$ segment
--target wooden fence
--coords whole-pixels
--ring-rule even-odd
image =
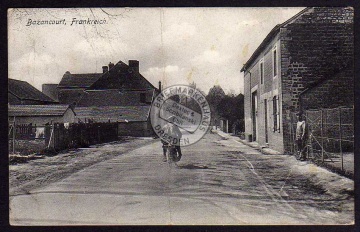
[[[29,124],[21,124],[15,125],[14,123],[10,123],[12,124],[9,124],[9,139],[12,139],[14,136],[14,130],[15,132],[15,137],[18,139],[27,139],[25,140],[35,139],[37,134],[36,132],[38,127],[35,123],[35,125]],[[15,129],[15,130],[13,129],[14,127]]]
[[[52,125],[47,125],[45,128],[45,144],[48,144],[48,148],[52,148],[56,150],[61,150],[69,148],[84,147],[91,145],[108,142],[115,141],[118,139],[118,123],[70,123],[67,128],[61,123],[56,123]]]
[[[306,145],[304,150],[308,158],[320,163],[326,163],[330,166],[340,169],[342,171],[353,173],[354,161],[354,108],[339,107],[337,108],[327,109],[307,110],[305,111],[304,118],[306,122]],[[293,145],[291,149],[292,154],[296,152],[295,143],[296,125],[297,121],[295,112],[291,114],[290,133],[290,140]]]
[[[45,127],[44,125],[28,124],[18,124],[14,121],[9,121],[8,134],[8,145],[9,151],[13,154],[17,153],[19,154],[26,155],[34,153],[40,152],[46,148],[45,142],[44,131]]]

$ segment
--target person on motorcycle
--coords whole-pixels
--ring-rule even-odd
[[[175,118],[175,116],[171,116],[167,119],[168,123],[161,129],[164,131],[164,135],[167,135],[163,138],[161,138],[161,142],[163,143],[162,149],[163,147],[163,154],[164,158],[163,161],[166,162],[166,156],[167,146],[169,145],[169,141],[170,142],[173,142],[175,138],[175,141],[178,141],[174,144],[177,154],[177,160],[175,161],[179,161],[181,159],[182,155],[180,145],[180,140],[182,136],[182,134],[178,127],[178,126],[173,123]],[[169,140],[170,137],[170,141]]]

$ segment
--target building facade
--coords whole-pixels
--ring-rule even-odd
[[[353,106],[354,102],[353,94],[354,88],[353,53],[354,49],[353,32],[353,18],[354,13],[352,8],[329,7],[312,7],[305,9],[284,23],[276,26],[267,36],[243,67],[244,79],[245,134],[248,140],[256,141],[262,146],[266,146],[281,152],[288,152],[290,145],[290,112],[301,112],[308,109],[327,108],[342,106]]]

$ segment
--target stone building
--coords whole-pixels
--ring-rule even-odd
[[[353,52],[354,52],[353,24],[354,10],[350,7],[309,7],[283,23],[274,27],[240,70],[244,72],[245,118],[245,134],[248,140],[256,141],[261,145],[283,152],[289,151],[290,144],[289,122],[291,113],[311,109],[344,106],[353,106],[354,102],[353,94],[354,90]]]

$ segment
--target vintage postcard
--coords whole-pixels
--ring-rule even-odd
[[[10,225],[296,225],[353,225],[354,219],[354,9],[350,7],[239,8],[16,8],[8,9],[8,101],[9,191]]]

